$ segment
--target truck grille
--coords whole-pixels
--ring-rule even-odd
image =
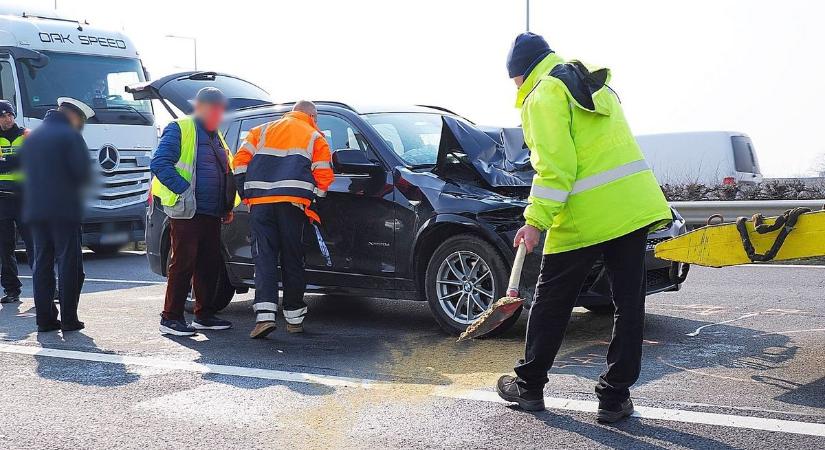
[[[140,150],[117,150],[118,160],[114,168],[107,171],[100,162],[101,149],[90,149],[90,154],[93,164],[99,172],[97,193],[90,202],[90,208],[113,209],[147,202],[150,180],[150,170],[149,165],[151,158],[148,151]]]

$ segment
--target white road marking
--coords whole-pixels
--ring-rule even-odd
[[[727,320],[709,324],[704,325],[699,327],[692,332],[686,334],[687,336],[694,337],[700,334],[702,330],[712,326],[720,325],[729,323],[743,319],[759,315],[759,313],[751,313],[743,315],[737,318]]]
[[[111,283],[129,284],[150,285],[162,285],[167,283],[164,281],[133,280],[113,279],[91,278],[87,278],[83,281],[88,282]],[[19,278],[31,279],[33,276],[20,276]]]
[[[206,373],[338,387],[350,387],[366,389],[390,389],[402,387],[406,384],[411,387],[426,388],[425,384],[400,383],[347,377],[224,365],[199,363],[191,361],[173,360],[151,357],[130,356],[5,344],[0,344],[0,353],[4,353],[128,365],[185,371],[197,373]],[[825,424],[797,421],[713,413],[665,408],[638,406],[633,416],[638,418],[748,429],[798,434],[825,437]],[[505,403],[495,392],[476,389],[458,390],[449,386],[438,386],[433,388],[432,395],[438,397],[500,403]],[[593,413],[597,410],[597,402],[563,398],[545,397],[546,407],[553,409]]]

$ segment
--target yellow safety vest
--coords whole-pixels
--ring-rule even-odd
[[[184,117],[175,121],[181,129],[181,149],[179,159],[175,166],[178,173],[187,181],[191,184],[195,178],[194,171],[197,146],[197,133],[195,121],[192,117]],[[179,201],[179,195],[175,193],[160,182],[161,181],[155,176],[152,181],[152,195],[157,196],[163,206],[173,206]],[[218,130],[218,136],[223,148],[226,153],[229,166],[230,174],[233,169],[233,156],[228,147],[221,132]],[[233,206],[237,206],[240,202],[240,197],[236,195],[235,201]]]
[[[10,142],[9,140],[3,137],[0,137],[0,151],[3,157],[16,155],[20,147],[22,146],[27,134],[26,130],[24,128],[24,134],[22,134]],[[4,172],[0,173],[0,182],[12,182],[16,183],[21,181],[23,177],[21,171],[16,170],[12,172]]]

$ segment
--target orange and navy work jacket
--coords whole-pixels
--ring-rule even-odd
[[[302,206],[308,217],[313,220],[319,221],[318,215],[309,209],[310,202],[316,197],[323,197],[334,180],[329,145],[308,114],[293,110],[279,120],[267,123],[251,129],[236,154],[234,160],[234,175],[244,202],[249,205],[269,203],[288,202]]]

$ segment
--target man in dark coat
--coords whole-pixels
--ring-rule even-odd
[[[68,98],[59,98],[58,109],[48,111],[42,124],[29,135],[20,152],[24,178],[23,218],[30,228],[33,242],[35,256],[33,282],[38,331],[43,332],[59,330],[70,331],[83,329],[84,324],[78,320],[77,311],[80,294],[84,278],[81,244],[81,221],[85,203],[85,190],[91,179],[92,171],[88,148],[80,132],[87,119],[94,115],[94,111],[82,102]],[[59,272],[59,289],[60,321],[53,300],[55,292],[55,261]]]

